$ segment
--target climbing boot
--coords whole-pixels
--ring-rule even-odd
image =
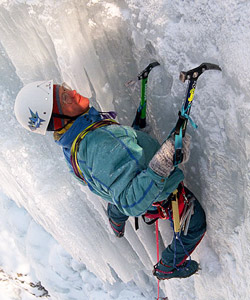
[[[109,217],[109,222],[112,229],[116,236],[120,238],[124,236],[125,228],[125,222],[123,222],[119,223],[119,224],[115,222],[110,218]]]
[[[185,261],[182,265],[179,266],[174,268],[166,265],[166,263],[165,265],[161,259],[154,267],[153,274],[153,275],[157,277],[158,280],[166,280],[174,278],[185,278],[189,277],[195,273],[199,270],[199,265],[196,261],[192,260]]]

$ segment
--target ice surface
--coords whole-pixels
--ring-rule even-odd
[[[198,83],[191,115],[199,127],[195,132],[189,125],[188,131],[192,136],[192,152],[190,160],[184,167],[187,185],[199,198],[207,214],[208,229],[206,237],[192,257],[201,263],[201,273],[188,279],[161,283],[162,295],[167,295],[169,299],[194,300],[248,299],[250,290],[247,279],[250,275],[249,167],[250,141],[249,137],[250,53],[250,2],[241,0],[216,1],[138,0],[90,0],[82,1],[0,0],[0,119],[1,123],[0,142],[0,176],[2,226],[1,236],[3,241],[8,236],[12,237],[10,244],[18,248],[25,273],[32,269],[32,280],[40,280],[54,299],[134,299],[152,299],[156,294],[156,281],[151,274],[152,266],[156,261],[154,228],[142,225],[138,234],[133,230],[133,218],[127,226],[125,239],[118,240],[112,235],[105,212],[106,204],[77,183],[69,174],[60,149],[54,143],[50,133],[43,137],[27,132],[16,122],[13,111],[15,96],[22,85],[37,80],[53,79],[59,83],[65,81],[92,100],[93,105],[105,111],[116,110],[120,123],[131,125],[139,99],[139,89],[130,90],[124,84],[134,78],[150,62],[157,60],[162,64],[151,72],[148,87],[148,120],[156,137],[162,142],[176,122],[177,114],[184,98],[186,86],[178,80],[179,72],[193,68],[204,62],[218,63],[224,72],[208,71],[201,76]],[[5,251],[1,264],[8,274],[16,272],[12,252]],[[172,238],[168,225],[161,222],[160,227],[165,245]],[[14,207],[12,200],[21,208]],[[6,210],[5,205],[13,207]]]

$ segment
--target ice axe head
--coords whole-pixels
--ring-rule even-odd
[[[161,65],[156,61],[152,63],[151,63],[139,74],[138,74],[137,78],[138,76],[138,80],[144,79],[148,78],[148,76],[151,70],[155,67],[159,65]]]
[[[186,72],[182,71],[179,78],[182,82],[186,82],[184,81],[189,80],[197,81],[197,80],[201,74],[207,70],[217,70],[222,71],[220,67],[218,65],[209,63],[202,63],[201,65],[196,68],[190,70]]]

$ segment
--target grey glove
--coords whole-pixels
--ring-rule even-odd
[[[157,174],[163,177],[168,177],[170,173],[173,168],[173,156],[175,152],[174,142],[172,139],[168,139],[163,143],[161,147],[158,151],[153,157],[149,163],[149,167]]]
[[[189,160],[190,155],[190,151],[191,137],[190,135],[186,134],[182,141],[183,146],[182,151],[183,155],[183,159],[182,163],[184,164],[185,163]]]
[[[157,174],[163,177],[168,177],[174,166],[173,165],[173,158],[175,151],[174,140],[170,138],[163,143],[161,147],[158,151],[153,157],[149,163],[149,167]],[[190,154],[190,150],[191,136],[186,134],[182,141],[183,143],[182,154],[183,152],[183,159],[182,163],[186,163],[188,161]]]

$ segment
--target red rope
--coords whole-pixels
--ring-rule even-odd
[[[159,233],[158,218],[155,223],[156,227],[156,237],[157,253],[157,262],[159,262]],[[157,293],[158,294],[157,296],[157,300],[161,300],[160,299],[164,300],[168,300],[168,297],[162,298],[161,299],[159,295],[160,293],[160,280],[158,280],[158,286],[157,291],[158,289]]]
[[[157,219],[155,223],[156,225],[156,238],[157,252],[157,263],[159,260],[159,232],[158,225],[158,221]]]
[[[159,262],[159,232],[158,221],[157,219],[155,223],[156,227],[156,238],[157,254],[157,262]],[[158,285],[157,292],[158,296],[157,294],[157,300],[161,299],[159,297],[160,286],[160,282],[158,279]]]

